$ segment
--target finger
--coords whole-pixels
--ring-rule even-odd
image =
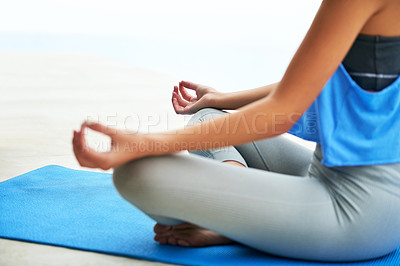
[[[81,126],[81,130],[78,133],[78,144],[79,144],[78,148],[80,148],[80,150],[84,152],[84,151],[89,148],[88,147],[86,143],[85,132],[86,126],[84,122]]]
[[[79,136],[79,139],[83,147],[86,145],[85,132],[86,127],[85,123],[82,123],[81,128],[82,129],[78,132]]]
[[[72,141],[72,145],[75,156],[76,156],[76,152],[75,152],[78,146],[77,141],[78,143],[78,132],[74,130],[73,135]],[[78,160],[80,159],[78,158],[77,158]]]
[[[174,93],[179,93],[177,85],[176,87],[175,85],[172,93],[171,101],[173,104],[174,98]]]
[[[179,102],[178,101],[179,93],[178,93],[174,91],[173,90],[172,97],[172,103],[175,101]]]
[[[84,149],[77,150],[80,160],[82,166],[94,168],[100,168],[106,170],[110,168],[107,163],[107,156],[110,153],[106,152],[106,153],[102,152],[98,152],[93,149],[89,147],[85,147]]]
[[[96,168],[96,167],[93,162],[88,161],[85,159],[84,158],[81,154],[81,150],[76,148],[73,149],[74,153],[74,154],[76,158],[79,163],[79,165],[85,167]]]
[[[80,131],[79,132],[75,131],[74,133],[73,144],[73,149],[75,156],[77,159],[81,166],[93,168],[101,168],[98,163],[102,163],[104,159],[100,158],[96,158],[96,160],[92,160],[94,159],[93,153],[97,153],[95,151],[87,146],[86,143],[84,136],[84,132],[85,126],[82,126]]]
[[[111,137],[113,135],[117,134],[118,131],[116,129],[112,128],[106,126],[96,122],[92,122],[86,121],[83,125],[95,131],[102,133]]]
[[[174,92],[174,96],[177,100],[179,105],[183,107],[185,107],[189,104],[188,103],[186,100],[182,99],[182,98],[179,94],[175,93]]]
[[[196,111],[193,111],[193,108],[197,106],[196,104],[192,104],[186,103],[186,106],[183,106],[179,103],[177,98],[174,98],[173,104],[175,112],[178,114],[192,114]]]
[[[185,107],[180,106],[176,98],[174,98],[172,102],[173,106],[174,109],[177,114],[183,114],[184,108]]]
[[[178,93],[179,93],[178,86],[174,86],[174,88],[173,92]]]
[[[78,146],[77,144],[78,152],[81,160],[85,165],[83,166],[95,168],[107,169],[109,168],[106,163],[107,161],[107,155],[111,154],[109,153],[105,152],[98,152],[91,148],[86,144],[86,142],[84,134],[84,129],[86,128],[86,124],[84,123],[81,128],[81,130],[78,134]],[[101,124],[95,123],[99,125]]]
[[[82,149],[83,146],[82,141],[82,133],[81,135],[82,129],[79,131],[74,131],[73,143],[73,147],[78,149]]]
[[[184,99],[188,101],[190,101],[192,99],[192,95],[189,94],[182,84],[182,82],[180,82],[179,85],[179,91],[183,98]]]
[[[76,131],[74,131],[73,144],[73,151],[76,158],[81,166],[90,167],[95,167],[95,165],[89,161],[87,161],[85,160],[83,155],[82,154],[84,151],[83,147],[82,149],[82,144],[80,138],[80,133]]]
[[[192,82],[186,81],[181,81],[182,85],[187,88],[192,90],[196,90],[199,86],[200,85]]]

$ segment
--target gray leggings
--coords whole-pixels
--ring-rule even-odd
[[[217,160],[212,160],[194,155],[178,154],[144,158],[130,162],[115,169],[113,176],[115,186],[123,197],[159,223],[173,225],[186,221],[214,231],[240,243],[271,254],[300,259],[328,261],[348,261],[369,259],[384,255],[396,249],[400,244],[400,164],[329,168],[320,163],[322,154],[319,145],[313,153],[284,137],[280,136],[275,138],[249,143],[241,146],[195,153]],[[220,111],[208,108],[200,111],[192,117],[191,124],[224,114]],[[246,164],[249,168],[220,163],[220,161],[234,160]]]

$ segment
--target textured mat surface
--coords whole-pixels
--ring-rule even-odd
[[[264,254],[240,245],[235,245],[201,248],[185,248],[159,245],[152,240],[153,236],[152,229],[154,222],[121,198],[113,187],[110,174],[68,169],[60,166],[47,166],[0,183],[0,237],[59,246],[149,260],[176,264],[193,265],[400,265],[400,249],[382,258],[369,261],[353,263],[323,263],[289,260]]]

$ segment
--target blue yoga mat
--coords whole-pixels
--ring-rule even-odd
[[[154,235],[152,229],[154,222],[137,209],[122,199],[113,187],[110,174],[68,169],[60,166],[47,166],[0,183],[0,237],[78,249],[168,263],[188,265],[400,265],[400,249],[384,257],[375,260],[353,263],[321,263],[292,260],[268,255],[237,244],[233,245],[201,248],[190,248],[159,245],[151,239]]]

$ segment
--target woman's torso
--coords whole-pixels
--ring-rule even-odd
[[[321,144],[324,156],[323,162],[326,166],[367,165],[394,163],[400,162],[400,145],[397,132],[400,128],[400,80],[400,20],[397,19],[400,14],[400,0],[387,0],[383,8],[368,21],[345,58],[342,66],[338,69],[309,109],[289,132],[305,139],[315,141]],[[384,93],[371,93],[366,91],[383,91]],[[384,24],[390,22],[390,26]]]

